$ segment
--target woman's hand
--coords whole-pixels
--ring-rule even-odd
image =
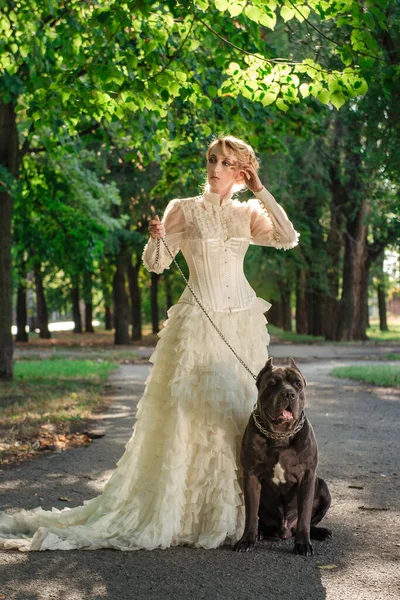
[[[263,185],[256,171],[252,165],[244,163],[239,165],[240,172],[243,177],[244,181],[246,185],[251,191],[255,193],[261,191]]]
[[[155,239],[159,238],[164,237],[165,233],[164,225],[163,225],[158,216],[157,214],[154,219],[150,221],[149,226],[149,232],[152,238]]]

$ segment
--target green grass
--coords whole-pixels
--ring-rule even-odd
[[[384,360],[389,361],[396,361],[400,360],[400,354],[394,353],[389,353],[383,357]]]
[[[46,350],[38,350],[34,347],[26,351],[22,355],[17,347],[15,354],[18,362],[34,361],[47,360],[45,361],[74,360],[84,361],[84,360],[113,362],[127,364],[134,364],[143,362],[145,360],[135,352],[134,348],[131,350],[104,348],[82,348],[74,347],[69,350],[64,348],[52,348],[50,351]]]
[[[392,342],[400,342],[400,323],[388,323],[389,331],[385,332],[380,331],[378,323],[372,323],[370,328],[367,329],[367,334],[371,341]]]
[[[336,345],[358,344],[362,344],[365,342],[352,342],[342,341],[338,342],[325,340],[324,336],[315,336],[303,334],[298,334],[293,331],[291,332],[287,332],[271,324],[268,324],[268,332],[277,338],[275,343],[286,342],[305,344]],[[379,342],[383,343],[388,342],[398,342],[400,345],[400,323],[395,322],[393,323],[389,323],[389,332],[381,332],[377,323],[372,323],[371,327],[367,329],[367,335],[370,342]]]
[[[368,365],[364,366],[359,366],[339,367],[332,370],[331,375],[340,378],[355,379],[355,380],[368,382],[379,386],[400,387],[400,365]]]
[[[269,322],[267,326],[270,334],[278,338],[278,343],[280,341],[284,342],[307,343],[317,343],[324,342],[324,336],[315,336],[303,334],[298,334],[294,332],[288,332],[284,331],[280,328],[270,323]]]
[[[101,382],[106,380],[109,374],[115,367],[111,362],[102,359],[94,360],[77,360],[59,357],[50,359],[25,361],[16,363],[15,368],[14,375],[17,380],[26,380],[29,382],[44,381],[51,384],[62,380],[75,379],[83,379],[87,381],[96,381]]]
[[[112,370],[118,367],[117,363],[101,360],[44,359],[19,362],[16,363],[14,380],[10,382],[0,382],[0,437],[2,441],[0,445],[0,459],[24,448],[29,454],[33,442],[41,433],[41,426],[48,424],[54,425],[55,434],[66,434],[72,431],[71,427],[84,422],[105,403],[103,395],[104,383]]]

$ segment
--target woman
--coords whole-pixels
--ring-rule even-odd
[[[5,548],[18,548],[23,550],[112,548],[126,550],[164,548],[179,544],[188,544],[196,547],[215,548],[224,543],[234,543],[241,536],[244,524],[244,511],[238,463],[240,440],[256,398],[255,381],[212,327],[190,290],[186,288],[178,303],[170,309],[156,349],[151,358],[154,365],[137,411],[137,424],[116,469],[100,495],[77,508],[47,511],[40,509],[0,515],[0,540]],[[161,273],[173,260],[159,238],[165,234],[165,241],[173,256],[181,249],[189,266],[191,287],[213,321],[253,372],[257,373],[266,361],[269,338],[264,315],[271,305],[256,297],[244,276],[242,266],[249,243],[288,249],[296,245],[298,236],[283,210],[263,186],[257,174],[258,163],[252,148],[240,140],[229,136],[212,141],[206,153],[208,185],[203,196],[169,202],[162,223],[157,216],[149,225],[151,237],[143,253],[143,262],[149,270]],[[258,197],[245,203],[232,199],[232,192],[245,185]]]

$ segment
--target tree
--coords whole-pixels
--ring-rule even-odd
[[[361,68],[353,63],[358,57],[374,62],[377,50],[373,30],[385,27],[385,16],[381,9],[387,6],[387,0],[381,0],[366,10],[356,1],[341,3],[331,0],[324,3],[313,0],[306,5],[296,0],[237,2],[200,0],[182,5],[171,1],[138,3],[133,0],[102,0],[95,5],[72,0],[65,4],[21,0],[17,3],[10,1],[3,9],[0,22],[3,38],[0,48],[0,57],[3,73],[0,83],[0,161],[2,188],[0,199],[0,316],[0,379],[12,377],[11,302],[11,227],[13,194],[9,179],[17,178],[23,156],[30,152],[47,151],[62,143],[65,136],[90,134],[102,120],[121,121],[132,112],[144,114],[145,126],[155,118],[165,119],[168,107],[179,98],[199,110],[209,107],[228,93],[234,98],[240,94],[265,106],[275,103],[279,110],[286,111],[300,101],[299,90],[303,97],[311,95],[338,108],[349,98],[365,93],[366,87]],[[286,22],[295,19],[319,30],[309,17],[339,26],[339,40],[334,41],[339,59],[336,67],[321,64],[310,56],[302,60],[271,56],[270,48],[265,42],[265,28],[274,30],[278,12]],[[219,88],[202,88],[195,77],[187,75],[186,63],[196,48],[205,60],[209,48],[216,49],[215,63],[224,80]],[[158,133],[168,151],[167,122],[161,122]],[[204,62],[199,61],[198,75],[204,73]],[[226,20],[226,10],[231,18]]]

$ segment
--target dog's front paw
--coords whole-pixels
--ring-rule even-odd
[[[329,529],[322,527],[318,527],[312,526],[310,530],[310,535],[311,539],[315,539],[317,540],[324,541],[332,538],[332,531]]]
[[[310,542],[303,543],[301,542],[295,542],[294,548],[293,551],[294,553],[303,556],[312,556],[314,553],[313,548]]]
[[[241,538],[235,545],[233,549],[237,552],[248,552],[254,550],[255,544],[255,540],[250,540],[243,538]]]

